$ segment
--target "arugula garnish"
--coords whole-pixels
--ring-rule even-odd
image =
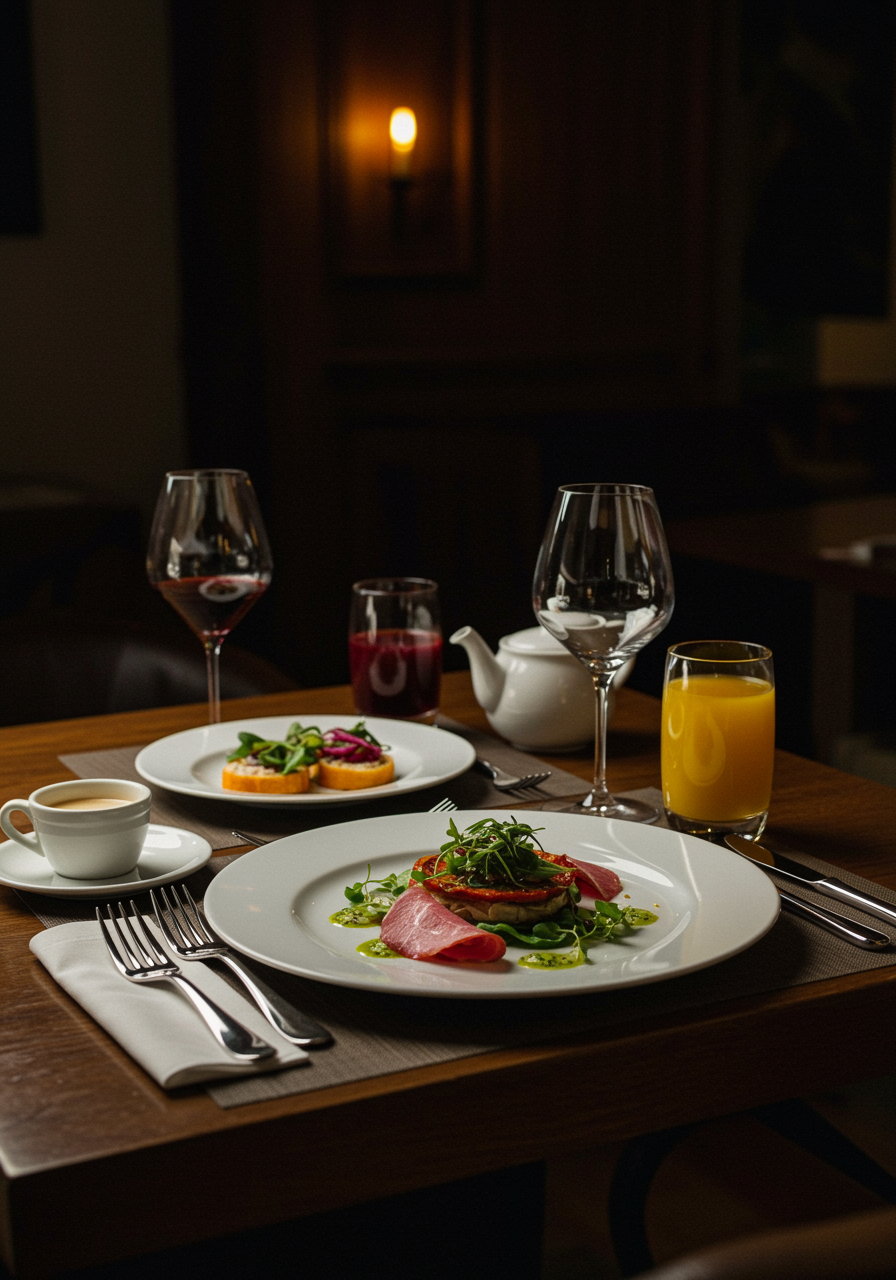
[[[238,734],[240,746],[226,758],[230,762],[253,756],[264,766],[274,768],[285,775],[316,762],[324,744],[324,739],[317,725],[305,728],[298,722],[294,722],[284,740],[269,740],[251,732],[242,732]]]
[[[513,818],[505,822],[484,818],[460,833],[453,820],[449,820],[448,834],[453,838],[441,846],[430,878],[454,876],[462,878],[470,887],[485,888],[496,882],[509,883],[530,888],[533,881],[549,879],[566,869],[538,855],[535,846],[542,847],[535,837],[538,830]]]

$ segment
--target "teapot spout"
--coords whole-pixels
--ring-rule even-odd
[[[465,647],[469,660],[475,697],[485,711],[492,712],[497,708],[503,691],[506,674],[505,669],[500,665],[483,639],[472,627],[464,626],[451,635],[450,642]]]

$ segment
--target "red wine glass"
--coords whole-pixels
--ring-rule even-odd
[[[437,584],[431,580],[415,578],[380,578],[354,583],[349,632],[349,653],[355,708],[363,714],[432,722],[438,709],[442,663],[442,643]]]
[[[149,580],[195,632],[206,650],[208,681],[209,723],[220,722],[219,654],[224,639],[266,590],[272,574],[272,559],[254,488],[246,472],[232,469],[169,471],[159,495],[151,532],[146,564]]]

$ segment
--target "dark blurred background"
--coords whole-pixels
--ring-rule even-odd
[[[568,480],[619,480],[653,485],[673,546],[679,600],[668,632],[639,658],[631,684],[659,694],[666,643],[713,634],[763,641],[777,653],[781,745],[832,758],[834,729],[819,730],[819,689],[847,660],[849,713],[834,728],[883,741],[896,719],[891,644],[896,574],[845,568],[835,580],[808,566],[820,549],[895,530],[896,337],[892,252],[895,11],[875,0],[375,0],[8,0],[3,9],[0,287],[0,639],[86,624],[179,635],[184,626],[146,586],[141,557],[163,472],[181,465],[246,467],[258,486],[275,553],[274,586],[231,641],[304,686],[345,681],[348,589],[356,577],[406,572],[440,582],[446,633],[469,622],[490,641],[531,623],[530,576],[554,490]],[[409,184],[389,180],[388,112],[397,105],[414,106],[420,130]],[[765,514],[791,511],[797,523],[765,524]],[[744,561],[745,543],[767,550]]]

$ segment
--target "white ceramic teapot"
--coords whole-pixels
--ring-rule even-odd
[[[470,661],[474,693],[495,731],[519,748],[554,753],[572,752],[593,742],[595,726],[595,696],[592,678],[584,665],[540,625],[500,638],[498,655],[494,656],[483,639],[473,628],[465,626],[450,636],[450,642],[465,647]],[[626,681],[634,663],[633,657],[618,671],[610,688],[609,709],[612,715],[615,689]]]

